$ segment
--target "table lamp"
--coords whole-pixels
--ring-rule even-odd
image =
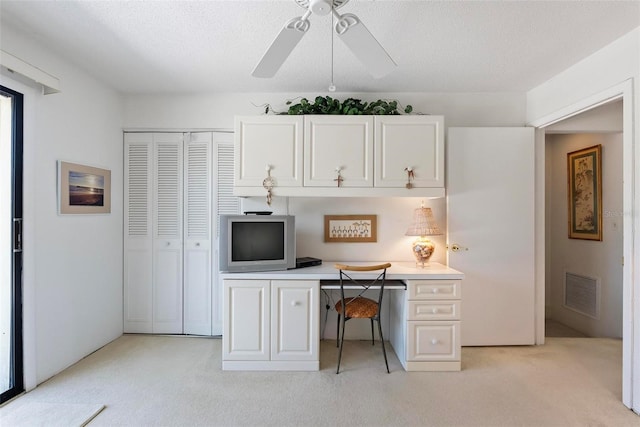
[[[434,219],[431,208],[425,208],[423,203],[421,207],[414,210],[414,215],[413,222],[404,235],[411,236],[419,236],[412,244],[412,250],[413,254],[416,259],[416,266],[421,266],[423,269],[427,264],[435,249],[435,245],[425,236],[443,235]]]

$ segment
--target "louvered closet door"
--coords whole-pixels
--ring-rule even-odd
[[[182,220],[183,206],[182,199],[183,177],[182,160],[183,154],[182,133],[155,133],[154,138],[155,161],[154,166],[154,220],[153,229],[154,233],[153,276],[153,333],[183,333],[182,238]]]
[[[124,179],[125,200],[124,209],[124,332],[131,333],[152,333],[152,224],[151,215],[152,201],[153,143],[151,134],[128,133],[124,135],[125,140],[124,159],[125,164]]]
[[[230,132],[213,132],[214,148],[214,162],[215,168],[213,190],[215,202],[215,219],[212,223],[214,228],[213,233],[215,242],[214,243],[213,270],[216,275],[212,287],[212,335],[221,335],[223,331],[223,322],[222,318],[223,304],[223,290],[222,281],[219,276],[218,254],[219,216],[223,214],[238,214],[240,210],[239,198],[233,195],[234,175],[234,134]]]
[[[212,329],[212,262],[211,216],[212,180],[212,132],[207,132],[185,134],[184,154],[185,166],[184,177],[185,181],[184,202],[184,323],[184,334],[211,335]]]

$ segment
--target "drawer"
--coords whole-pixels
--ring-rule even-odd
[[[461,299],[461,281],[443,280],[411,280],[407,282],[407,289],[409,293],[409,300],[428,300],[457,299]]]
[[[408,320],[460,320],[460,313],[461,301],[444,301],[408,301]]]
[[[442,321],[432,322],[422,321],[409,321],[407,335],[407,361],[455,361],[460,360],[460,321],[455,321],[450,322]]]

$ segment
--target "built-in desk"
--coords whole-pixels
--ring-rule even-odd
[[[324,261],[323,265],[284,271],[241,273],[225,273],[221,274],[224,285],[222,370],[319,370],[320,292],[322,281],[327,289],[333,285],[328,282],[340,279],[334,265],[337,261]],[[390,330],[388,339],[404,368],[409,371],[460,370],[460,316],[461,282],[465,274],[435,262],[424,268],[416,268],[413,262],[392,262],[385,278],[389,281],[401,281],[406,286],[389,286],[396,289],[388,293]],[[357,272],[353,277],[372,278],[378,275],[374,272]],[[368,265],[380,262],[339,262],[343,264]]]

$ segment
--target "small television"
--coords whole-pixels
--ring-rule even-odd
[[[221,272],[244,272],[286,270],[296,267],[295,217],[288,215],[220,215],[219,268]]]

